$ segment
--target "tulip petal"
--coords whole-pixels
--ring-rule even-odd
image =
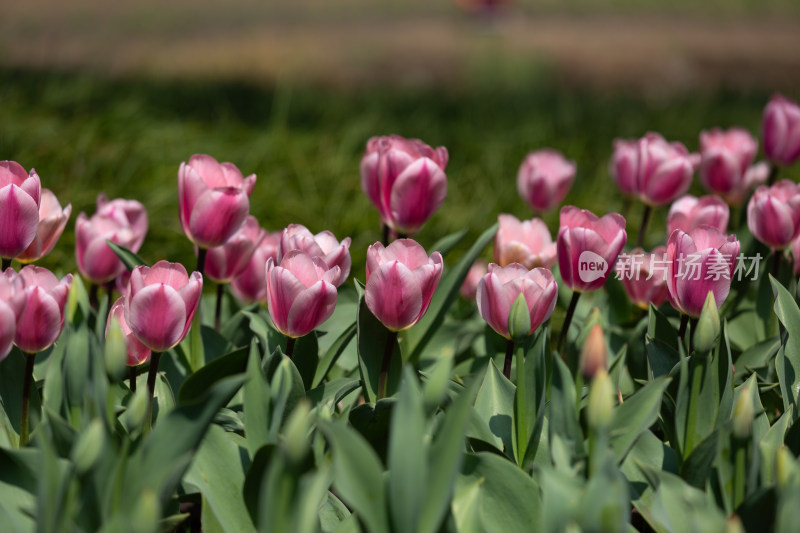
[[[443,203],[447,193],[447,181],[444,172],[431,160],[427,158],[422,158],[409,165],[397,179],[391,191],[390,208],[394,223],[393,227],[397,232],[414,233]]]
[[[37,353],[51,346],[60,335],[63,324],[62,312],[56,300],[48,294],[47,290],[40,286],[26,287],[27,302],[25,309],[18,323],[14,343],[25,353]]]
[[[510,336],[508,330],[508,317],[510,313],[512,302],[509,298],[509,294],[505,290],[501,281],[497,275],[491,272],[478,283],[476,299],[479,313],[484,320],[499,334],[508,339]]]
[[[310,287],[300,292],[292,304],[287,319],[288,334],[293,337],[300,337],[308,334],[331,316],[336,305],[337,293],[334,285],[323,280],[320,280]]]
[[[368,308],[386,327],[393,331],[398,331],[408,328],[416,322],[420,315],[423,308],[423,299],[422,290],[416,277],[410,269],[398,261],[392,261],[381,265],[370,275],[365,288],[365,300]]]
[[[299,294],[307,288],[302,282],[298,280],[292,272],[287,269],[280,267],[272,267],[269,261],[266,268],[267,275],[268,310],[277,329],[284,333],[288,332],[288,317],[292,304]]]
[[[249,201],[245,192],[238,188],[226,187],[228,188],[218,188],[207,191],[199,197],[191,213],[189,228],[196,244],[203,247],[211,248],[221,245],[244,226],[249,209]]]
[[[30,244],[36,235],[39,221],[39,210],[35,200],[16,185],[8,185],[0,189],[0,257],[13,258],[23,252]]]
[[[134,334],[144,345],[157,352],[162,352],[172,348],[180,342],[187,321],[186,306],[184,300],[174,288],[162,283],[148,285],[136,293],[134,297],[127,301],[124,317]]]

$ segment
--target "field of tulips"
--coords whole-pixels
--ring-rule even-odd
[[[800,271],[800,188],[792,179],[800,162],[800,107],[794,99],[777,95],[759,103],[760,123],[699,128],[697,151],[649,128],[607,144],[602,175],[580,183],[581,154],[536,144],[527,147],[515,176],[486,176],[491,188],[517,190],[515,214],[493,212],[493,225],[474,228],[462,194],[462,228],[451,234],[434,234],[436,213],[446,208],[457,182],[450,156],[468,161],[473,145],[432,146],[422,140],[370,130],[359,141],[359,163],[344,171],[374,209],[347,214],[375,228],[371,235],[346,235],[339,226],[311,227],[316,213],[302,212],[283,228],[265,228],[256,199],[272,186],[240,161],[220,162],[217,154],[189,154],[170,163],[174,181],[157,185],[178,193],[172,204],[111,197],[97,189],[95,209],[73,216],[69,188],[43,173],[36,160],[0,161],[0,518],[3,531],[409,532],[650,531],[796,531],[800,515],[800,311],[797,282]],[[144,244],[165,217],[179,221],[182,245],[196,252],[190,260],[168,247],[152,256]],[[495,205],[491,198],[475,197],[476,213]],[[291,206],[320,201],[298,195]]]

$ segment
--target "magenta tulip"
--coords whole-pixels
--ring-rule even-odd
[[[625,219],[618,214],[612,213],[599,218],[588,210],[583,210],[573,206],[564,206],[560,213],[560,226],[557,240],[558,260],[560,273],[565,285],[577,292],[593,291],[601,287],[611,273],[612,268],[627,239]]]
[[[349,251],[351,240],[349,236],[340,242],[330,231],[324,231],[314,235],[305,226],[298,224],[292,224],[282,231],[277,261],[281,262],[284,255],[293,250],[301,250],[313,257],[317,256],[324,260],[330,269],[336,265],[340,270],[340,277],[333,282],[338,287],[346,280],[349,275],[351,267],[351,257]]]
[[[266,233],[245,267],[232,281],[230,287],[236,298],[247,303],[259,302],[267,303],[267,280],[265,266],[270,258],[277,263],[278,250],[282,232]]]
[[[545,321],[549,318],[555,306],[557,298],[557,285],[552,273],[544,268],[535,268],[531,270],[520,264],[514,263],[505,267],[501,267],[495,264],[490,264],[488,273],[481,279],[477,292],[477,303],[480,315],[495,331],[507,339],[511,339],[508,325],[511,308],[518,296],[522,294],[529,312],[531,326],[528,334],[532,333]]]
[[[657,307],[663,304],[668,299],[668,293],[666,285],[667,264],[666,259],[666,250],[665,246],[659,246],[649,253],[640,248],[636,248],[630,254],[621,254],[616,264],[616,272],[629,298],[633,304],[646,311],[651,303]]]
[[[730,205],[738,205],[742,203],[751,189],[766,180],[769,170],[767,165],[752,165],[758,146],[755,137],[742,128],[732,128],[726,131],[717,128],[700,133],[701,164],[699,171],[701,181],[706,189],[722,196]]]
[[[667,142],[660,134],[650,132],[638,140],[627,140],[617,139],[614,143],[614,151],[610,164],[610,174],[623,193],[632,197],[636,197],[649,206],[655,206],[667,204],[686,192],[691,183],[696,160],[680,142]]]
[[[190,327],[202,293],[203,279],[201,274],[195,271],[189,276],[182,264],[160,261],[151,267],[139,266],[132,270],[124,301],[124,319],[139,341],[154,352],[161,352],[171,349],[183,340]]]
[[[0,273],[0,362],[8,355],[12,347],[19,322],[23,314],[27,302],[24,279],[9,267],[5,272]]]
[[[49,189],[43,188],[41,194],[39,212],[39,222],[36,235],[26,250],[16,257],[19,262],[26,263],[34,262],[50,253],[63,232],[72,210],[70,203],[63,210],[55,195]]]
[[[385,248],[379,241],[369,247],[367,252],[365,298],[367,306],[380,322],[391,331],[401,331],[414,325],[426,312],[442,274],[443,264],[442,255],[435,251],[429,258],[422,246],[410,239],[398,239]]]
[[[733,273],[738,260],[740,244],[735,235],[727,236],[715,228],[708,226],[701,226],[688,233],[677,229],[670,235],[667,245],[667,285],[670,303],[680,312],[691,317],[699,317],[709,291],[713,292],[717,307],[722,305],[729,293]]]
[[[370,200],[377,208],[384,224],[399,234],[414,235],[441,205],[446,197],[447,185],[445,170],[449,157],[446,148],[440,147],[434,149],[418,139],[408,139],[395,135],[370,138],[360,165],[362,188]]]
[[[16,257],[27,249],[36,236],[39,223],[39,209],[41,193],[40,178],[32,168],[30,174],[26,173],[23,167],[14,161],[0,161],[0,257],[8,259]]]
[[[205,265],[205,275],[210,279],[218,283],[229,283],[245,268],[259,244],[267,232],[261,228],[256,218],[249,215],[244,226],[224,244],[218,247],[208,250]]]
[[[680,229],[687,233],[702,225],[713,226],[725,234],[729,220],[729,206],[717,196],[709,195],[698,198],[690,195],[685,195],[673,203],[670,208],[667,221],[667,235],[671,234],[675,229]]]
[[[120,297],[112,306],[109,313],[105,333],[107,337],[113,321],[117,322],[124,336],[125,340],[127,355],[126,365],[131,367],[140,365],[148,361],[151,355],[151,350],[139,341],[130,328],[125,319],[124,312],[124,297]]]
[[[782,250],[791,244],[800,231],[800,188],[790,180],[783,180],[769,187],[763,185],[757,189],[749,201],[747,209],[747,219],[748,227],[755,238],[775,250]]]
[[[266,269],[268,300],[268,311],[276,328],[287,337],[293,338],[302,337],[315,329],[332,315],[336,304],[337,294],[335,282],[341,274],[341,269],[337,266],[329,268],[323,259],[318,256],[312,256],[300,250],[293,250],[283,257],[279,266],[271,257],[267,262]]]
[[[800,159],[800,106],[795,102],[780,95],[776,95],[771,98],[764,111],[762,125],[762,133],[765,155],[776,164],[789,165]]]
[[[512,215],[506,214],[500,214],[498,218],[499,227],[494,239],[494,262],[502,267],[515,263],[519,263],[530,269],[537,267],[551,268],[556,262],[556,245],[553,241],[546,225],[541,219],[535,218],[522,222]]]
[[[471,267],[466,276],[459,290],[461,295],[466,299],[471,300],[476,300],[477,289],[478,285],[483,277],[487,272],[487,265],[485,261],[481,260],[477,260]]]
[[[182,228],[187,237],[199,247],[205,249],[220,246],[233,236],[244,224],[249,212],[249,198],[256,181],[255,173],[245,178],[233,163],[218,163],[213,157],[201,154],[192,155],[188,163],[181,163],[178,175],[178,191],[180,220]]]
[[[25,292],[26,304],[25,309],[19,321],[14,342],[24,353],[36,353],[44,350],[53,344],[58,338],[64,326],[64,310],[72,279],[72,275],[68,274],[60,281],[53,273],[46,269],[38,266],[28,265],[21,269],[19,274],[25,282]]]
[[[558,151],[549,148],[529,153],[524,160],[519,169],[517,177],[517,185],[519,194],[535,212],[542,213],[558,207],[563,201],[574,181],[576,170],[576,165],[574,161],[568,160]]]

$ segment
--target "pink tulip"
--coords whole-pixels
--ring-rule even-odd
[[[747,209],[747,219],[748,227],[755,238],[775,250],[781,250],[789,246],[800,230],[800,188],[790,180],[782,180],[770,187],[762,186],[757,189],[749,201]]]
[[[564,199],[574,181],[576,170],[576,165],[574,161],[568,160],[558,151],[550,149],[544,149],[538,151],[530,152],[520,166],[517,177],[517,185],[519,194],[530,206],[534,211],[540,213],[548,211],[559,206]]]
[[[126,366],[137,366],[146,362],[150,359],[151,354],[151,350],[138,340],[125,320],[124,311],[124,297],[120,297],[112,306],[109,313],[105,333],[107,337],[113,321],[117,321],[125,339],[127,354]]]
[[[630,254],[621,254],[616,264],[616,270],[618,277],[622,283],[631,302],[642,309],[647,310],[650,303],[657,307],[661,305],[667,300],[668,294],[666,283],[667,266],[666,257],[666,250],[665,246],[659,246],[649,253],[640,248],[636,248]]]
[[[477,288],[480,281],[487,272],[487,265],[485,261],[481,260],[477,260],[471,267],[460,288],[460,293],[465,299],[472,300],[476,299]]]
[[[229,283],[245,268],[256,249],[266,234],[265,230],[261,229],[256,218],[249,215],[242,229],[221,246],[208,250],[205,265],[205,276],[218,283]]]
[[[512,306],[519,295],[523,294],[530,316],[531,327],[528,334],[532,333],[545,321],[549,318],[555,306],[557,298],[557,285],[552,273],[547,269],[538,267],[531,270],[517,262],[504,267],[494,264],[489,264],[489,272],[480,281],[477,292],[477,303],[480,315],[495,331],[506,338],[511,339],[508,327],[509,317]]]
[[[681,143],[677,142],[668,143],[660,134],[650,132],[638,140],[627,140],[617,139],[614,143],[614,151],[610,164],[609,172],[623,193],[629,196],[638,198],[647,205],[654,206],[667,204],[686,192],[691,183],[695,163],[695,159]]]
[[[441,277],[443,266],[442,255],[436,251],[428,257],[423,247],[411,239],[398,239],[385,248],[379,241],[369,247],[367,252],[365,298],[367,306],[380,322],[391,331],[400,331],[413,326],[426,312]]]
[[[18,324],[23,314],[27,302],[24,279],[9,267],[5,272],[0,273],[0,362],[8,355],[12,347]]]
[[[311,332],[331,316],[336,305],[337,293],[334,282],[340,277],[341,269],[337,266],[329,268],[323,259],[318,256],[312,256],[300,250],[293,250],[283,257],[279,267],[272,258],[268,259],[266,266],[268,301],[268,311],[276,328],[285,335],[292,338],[301,337]]]
[[[726,131],[715,128],[709,131],[702,132],[700,136],[701,163],[699,172],[701,181],[707,190],[720,195],[733,205],[739,205],[753,187],[766,180],[769,168],[763,165],[751,166],[758,147],[756,139],[748,132],[741,128],[732,128]]]
[[[75,246],[77,266],[82,275],[91,282],[99,285],[108,283],[118,277],[126,271],[125,266],[106,241],[111,241],[136,253],[142,246],[148,227],[146,210],[142,204],[134,200],[117,199],[109,202],[103,194],[97,198],[97,212],[89,218],[85,213],[81,212],[76,221],[76,242]]]
[[[447,194],[447,182],[445,171],[449,156],[445,147],[439,147],[434,149],[418,139],[406,139],[397,135],[370,138],[360,165],[362,189],[378,210],[384,224],[399,234],[414,235],[421,227],[442,204]]]
[[[620,214],[612,213],[599,218],[588,210],[583,210],[573,206],[564,206],[560,213],[560,225],[557,241],[557,251],[560,274],[566,286],[577,292],[592,291],[601,287],[611,273],[611,268],[614,264],[627,239],[625,229],[626,221]]]
[[[698,198],[690,195],[685,195],[673,203],[670,208],[667,221],[667,235],[671,234],[676,228],[688,232],[702,225],[714,226],[722,232],[726,232],[729,219],[729,206],[717,196],[709,195]]]
[[[32,168],[30,174],[26,173],[23,167],[13,161],[0,161],[0,258],[14,258],[27,249],[36,236],[39,223],[39,210],[41,191],[40,178]]]
[[[699,316],[709,291],[713,292],[717,307],[721,306],[727,297],[729,292],[733,273],[738,260],[740,244],[735,235],[726,236],[715,228],[708,226],[701,226],[688,233],[678,229],[670,235],[667,245],[667,285],[670,303],[681,313],[694,317]]]
[[[503,267],[516,262],[521,264],[530,269],[537,267],[551,268],[556,263],[556,244],[553,242],[546,224],[540,219],[536,218],[522,222],[512,215],[500,214],[498,218],[499,226],[494,242],[494,258],[496,263]]]
[[[249,303],[258,302],[267,303],[267,280],[265,266],[270,258],[277,263],[278,250],[282,232],[266,233],[245,267],[233,280],[230,286],[235,297],[241,301]]]
[[[233,236],[244,224],[249,212],[249,198],[256,181],[255,173],[245,178],[233,163],[218,163],[213,157],[201,154],[192,155],[188,163],[181,163],[178,175],[178,189],[180,221],[184,232],[189,239],[201,248],[213,248],[221,245]]]
[[[20,274],[25,283],[25,292],[26,304],[24,312],[20,317],[14,342],[24,353],[36,353],[44,350],[53,344],[59,336],[64,326],[64,310],[72,279],[72,274],[67,274],[61,281],[51,272],[45,268],[29,265],[21,269]]]
[[[176,346],[186,335],[190,327],[202,293],[203,279],[199,272],[193,272],[190,277],[182,264],[160,261],[152,267],[140,266],[133,269],[125,296],[124,305],[124,319],[139,341],[154,352],[163,352]]]
[[[39,215],[39,222],[35,238],[24,252],[17,256],[17,260],[23,263],[34,262],[50,253],[63,232],[72,210],[70,203],[63,210],[55,195],[49,189],[43,188],[41,192]]]
[[[340,242],[330,231],[324,231],[314,235],[305,226],[298,224],[292,224],[282,231],[277,260],[279,264],[284,256],[292,250],[302,250],[312,257],[317,256],[324,260],[330,269],[336,265],[340,270],[340,277],[333,281],[338,288],[347,278],[351,268],[351,257],[349,251],[351,240],[349,236]]]
[[[762,128],[764,151],[768,158],[775,163],[788,166],[800,158],[800,106],[795,102],[780,95],[774,95],[764,110]]]

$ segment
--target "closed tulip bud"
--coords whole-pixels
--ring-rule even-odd
[[[529,269],[539,267],[550,268],[556,263],[556,246],[545,223],[537,217],[527,221],[521,221],[512,215],[502,213],[498,218],[499,225],[494,242],[494,257],[497,264],[503,267],[517,262]]]
[[[595,324],[591,329],[581,350],[579,358],[579,369],[584,379],[591,380],[600,370],[607,371],[607,360],[608,358],[606,340],[602,328],[600,324]]]
[[[340,271],[339,277],[333,283],[338,287],[346,280],[349,275],[351,267],[351,260],[349,249],[351,242],[350,236],[340,241],[329,231],[324,231],[314,235],[304,226],[297,224],[292,224],[282,231],[278,253],[278,264],[282,260],[283,256],[292,250],[301,250],[313,257],[317,256],[324,260],[329,268],[339,267]]]
[[[642,248],[636,248],[630,253],[621,254],[616,264],[616,272],[629,298],[633,304],[646,311],[651,303],[657,307],[661,305],[667,300],[668,294],[666,283],[666,271],[663,267],[666,255],[666,250],[665,246],[660,246],[647,253]]]
[[[667,235],[671,234],[675,229],[680,229],[687,233],[700,226],[705,225],[714,227],[724,234],[727,230],[730,210],[727,204],[717,196],[709,195],[698,198],[690,195],[685,195],[674,202],[670,208],[667,221]]]
[[[25,353],[36,353],[44,350],[49,347],[57,340],[64,326],[64,311],[73,276],[69,273],[59,281],[57,277],[47,269],[31,265],[21,268],[20,275],[25,283],[25,292],[26,302],[25,309],[19,321],[14,342]]]
[[[26,250],[36,236],[39,223],[39,208],[41,196],[41,186],[39,177],[32,168],[29,175],[21,165],[13,161],[0,161],[0,258],[14,258]]]
[[[560,212],[560,225],[557,241],[557,253],[560,273],[565,285],[578,292],[591,291],[598,289],[604,284],[611,272],[611,268],[614,264],[627,239],[625,228],[625,219],[618,214],[612,213],[599,218],[588,210],[583,210],[573,206],[565,206]]]
[[[139,341],[152,351],[163,352],[176,346],[187,334],[200,301],[203,283],[202,275],[198,272],[193,272],[190,277],[182,264],[160,261],[151,267],[139,266],[133,269],[123,302],[124,321]]]
[[[750,199],[747,208],[747,219],[748,227],[755,238],[775,250],[781,250],[790,245],[800,232],[800,188],[793,182],[789,180],[783,180],[769,187],[765,186],[759,187]]]
[[[391,331],[401,331],[414,325],[426,312],[442,275],[443,263],[441,254],[437,251],[428,256],[423,247],[411,239],[398,239],[385,248],[379,241],[369,247],[367,252],[365,298],[366,305],[379,321]]]
[[[23,263],[34,262],[50,253],[64,230],[72,210],[71,203],[62,209],[55,195],[47,188],[41,190],[39,213],[39,221],[34,239],[24,252],[17,256],[17,260]]]
[[[677,229],[670,235],[667,246],[667,285],[670,303],[680,312],[695,318],[699,317],[709,291],[713,292],[717,307],[723,304],[729,293],[733,273],[738,259],[740,244],[735,235],[726,236],[713,227],[702,226],[689,233]]]
[[[784,488],[790,481],[792,476],[796,469],[796,460],[792,453],[785,445],[781,445],[777,450],[775,462],[776,476],[776,480],[778,488]]]
[[[747,533],[743,525],[741,520],[738,515],[734,513],[729,516],[726,521],[725,529],[725,533]]]
[[[119,328],[119,332],[123,335],[127,355],[126,362],[126,366],[137,366],[146,362],[150,359],[151,350],[140,341],[136,337],[125,319],[124,307],[125,307],[124,297],[120,297],[112,306],[109,312],[105,333],[108,340],[115,327]]]
[[[230,286],[233,293],[237,299],[247,303],[259,302],[267,303],[267,289],[266,264],[270,258],[277,263],[278,249],[282,232],[266,233],[243,270],[233,279]]]
[[[336,304],[337,292],[334,283],[340,276],[339,266],[331,268],[318,256],[313,257],[300,250],[291,250],[277,266],[272,258],[267,261],[266,268],[268,299],[268,311],[276,328],[285,335],[293,338],[302,337],[315,329],[332,315]]]
[[[362,188],[370,200],[378,210],[384,224],[399,234],[414,235],[441,205],[446,197],[447,183],[445,172],[449,157],[445,147],[432,148],[418,139],[407,139],[397,135],[373,137],[368,141],[360,166]]]
[[[477,260],[471,267],[460,289],[460,293],[465,299],[472,300],[476,299],[477,288],[480,281],[487,272],[487,265],[485,261],[481,260]]]
[[[106,444],[106,435],[103,423],[99,418],[95,418],[84,431],[78,434],[76,442],[72,450],[70,459],[75,466],[76,471],[81,474],[88,472],[97,462],[102,455]]]
[[[713,292],[709,292],[696,325],[696,331],[694,335],[694,348],[699,353],[707,353],[713,350],[717,346],[721,331],[718,308],[715,301]]]
[[[244,224],[249,212],[249,198],[256,181],[255,173],[244,179],[238,168],[230,162],[219,163],[213,157],[201,154],[192,155],[188,163],[181,163],[178,175],[178,191],[180,222],[183,230],[189,240],[201,248],[213,248],[221,245],[233,236]]]
[[[800,106],[795,102],[780,95],[776,95],[771,98],[764,111],[762,125],[762,131],[764,151],[768,158],[775,163],[788,166],[800,158]]]
[[[0,362],[7,356],[12,348],[19,321],[23,314],[27,300],[25,293],[25,280],[9,267],[5,272],[0,273]]]
[[[574,181],[576,170],[576,165],[574,161],[568,160],[558,151],[550,149],[544,149],[531,152],[525,158],[518,171],[517,180],[518,191],[523,200],[537,213],[542,213],[558,207],[564,199]]]
[[[480,315],[497,333],[508,339],[512,338],[509,329],[509,316],[513,305],[519,295],[523,295],[529,318],[529,328],[523,335],[530,335],[552,314],[557,298],[557,285],[551,272],[543,268],[528,269],[516,262],[504,267],[494,264],[489,264],[489,271],[479,283],[477,293],[477,303]]]
[[[266,236],[266,231],[261,228],[256,218],[252,216],[248,216],[244,226],[225,243],[218,247],[209,249],[206,257],[204,274],[210,279],[218,283],[228,283],[232,280],[245,268],[260,242]]]
[[[726,131],[717,128],[701,133],[700,138],[701,163],[699,171],[700,179],[704,187],[709,191],[720,195],[733,205],[739,205],[753,187],[766,179],[767,175],[762,171],[762,167],[751,167],[757,150],[757,141],[749,132],[740,128],[732,128]]]
[[[605,369],[601,368],[596,373],[591,383],[588,396],[587,403],[586,419],[590,427],[596,430],[607,428],[613,418],[613,413],[615,402],[615,391],[610,377]]]
[[[751,393],[747,387],[743,387],[735,404],[733,415],[733,434],[736,438],[743,439],[747,438],[751,433],[752,425],[754,418],[754,407]]]

